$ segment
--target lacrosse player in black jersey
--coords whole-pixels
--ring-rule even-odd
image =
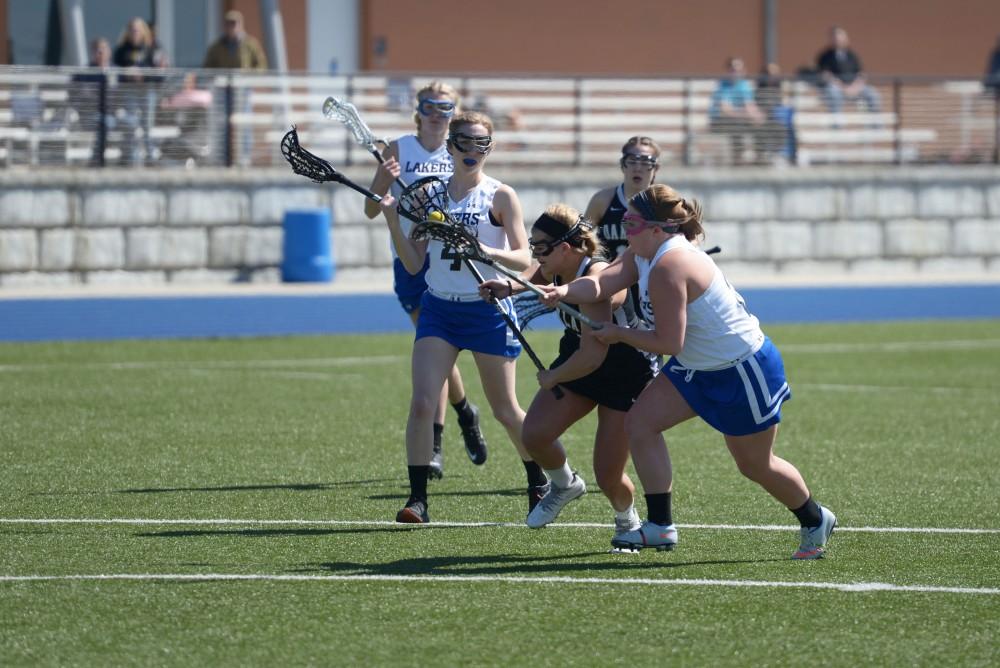
[[[632,136],[622,147],[619,164],[623,174],[623,180],[620,184],[602,189],[593,195],[584,214],[585,218],[596,223],[596,235],[605,248],[605,255],[608,262],[613,262],[628,248],[628,240],[622,224],[622,218],[626,211],[629,199],[637,193],[649,187],[654,181],[658,173],[661,150],[658,144],[648,136]],[[638,288],[633,286],[630,290],[633,310],[639,313]]]
[[[599,414],[593,456],[593,466],[597,483],[615,509],[615,534],[636,530],[641,524],[634,506],[634,485],[624,471],[629,455],[625,426],[625,416],[631,404],[658,370],[658,359],[625,344],[605,345],[586,333],[590,328],[560,311],[559,316],[565,327],[557,359],[537,376],[541,387],[528,410],[522,432],[522,441],[532,456],[546,471],[551,482],[549,491],[528,515],[527,526],[540,528],[555,520],[564,505],[586,493],[585,483],[569,466],[565,451],[557,439],[572,425],[596,408]],[[537,266],[530,280],[535,283],[560,285],[601,270],[608,265],[601,255],[602,247],[590,223],[574,209],[564,204],[553,204],[534,222],[529,242]],[[582,314],[600,322],[612,321],[623,326],[639,326],[638,320],[624,291],[598,303],[582,305]],[[491,280],[481,286],[481,293],[504,297],[520,288],[507,281]],[[549,390],[557,385],[561,386],[565,396],[557,400]]]
[[[375,194],[384,195],[392,189],[393,196],[398,198],[401,188],[397,178],[407,185],[430,174],[446,179],[453,171],[453,161],[446,145],[449,122],[458,109],[460,98],[458,92],[446,82],[434,81],[418,90],[414,118],[417,130],[415,134],[402,136],[390,142],[384,153],[385,161],[379,165],[370,188]],[[442,439],[446,409],[446,401],[450,401],[456,412],[468,456],[475,465],[483,465],[487,458],[487,445],[480,429],[478,408],[467,400],[462,377],[456,364],[451,370],[434,417],[433,454],[428,471],[428,477],[440,479],[443,475]],[[394,275],[394,290],[402,307],[416,326],[419,317],[421,299],[428,287],[425,278],[430,260],[425,258],[423,266],[416,274],[410,274],[399,258],[395,246],[391,244]],[[400,218],[394,209],[387,209],[384,216],[396,218],[408,236],[411,222]],[[366,200],[365,214],[374,219],[382,210],[373,200]]]

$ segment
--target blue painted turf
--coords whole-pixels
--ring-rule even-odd
[[[0,341],[89,340],[274,336],[281,335],[404,332],[412,330],[412,325],[392,294],[346,295],[277,295],[229,296],[22,298],[0,299]],[[1000,318],[1000,284],[975,285],[760,288],[741,290],[751,310],[763,324],[937,319],[965,319]],[[550,329],[560,326],[551,314],[532,321],[530,329]]]

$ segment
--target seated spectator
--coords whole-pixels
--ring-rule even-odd
[[[173,114],[173,120],[180,132],[179,137],[166,140],[161,147],[162,155],[165,159],[183,162],[188,166],[194,166],[198,161],[207,158],[210,152],[209,127],[209,112],[213,99],[212,91],[197,88],[197,76],[193,71],[184,76],[181,89],[161,102],[161,109]]]
[[[745,141],[746,135],[756,135],[765,120],[764,115],[755,103],[753,87],[745,77],[745,69],[742,59],[735,57],[729,57],[726,62],[727,76],[719,81],[717,87],[712,96],[709,111],[710,132],[729,134],[733,155],[733,164],[740,164],[744,162]]]
[[[986,71],[986,75],[984,83],[987,89],[992,91],[997,97],[1000,97],[1000,36],[998,36],[996,46],[990,56]]]
[[[796,142],[793,120],[793,109],[784,103],[780,67],[775,63],[768,63],[758,79],[754,99],[764,118],[764,122],[755,136],[758,162],[764,163],[777,157],[790,162],[795,162]]]
[[[832,112],[839,113],[842,109],[845,101],[863,101],[870,112],[878,112],[880,108],[880,97],[877,91],[867,84],[860,59],[854,51],[849,48],[849,38],[845,29],[838,27],[832,27],[830,33],[831,44],[827,49],[821,52],[817,58],[817,68],[828,109]]]
[[[132,163],[139,148],[134,136],[139,124],[139,118],[121,106],[117,90],[117,77],[110,72],[112,56],[110,44],[107,39],[100,37],[91,41],[90,70],[76,74],[72,78],[70,100],[77,114],[80,129],[95,132],[91,161],[92,165],[101,164],[101,130],[103,124],[105,148],[111,144],[109,132],[115,131],[119,134],[122,161],[127,164]],[[101,91],[103,84],[105,93],[102,100]]]

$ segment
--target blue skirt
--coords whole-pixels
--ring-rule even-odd
[[[444,340],[459,349],[513,358],[520,354],[521,346],[493,305],[482,300],[466,301],[451,301],[434,296],[426,291],[422,298],[415,339],[434,336]],[[517,320],[509,299],[505,299],[502,304],[516,324]]]
[[[765,337],[762,347],[753,355],[728,368],[715,371],[698,371],[686,368],[673,356],[661,371],[673,384],[695,412],[710,425],[724,434],[738,436],[761,432],[781,421],[781,404],[791,398],[791,392],[786,379],[781,355],[770,339]]]
[[[425,256],[425,260],[422,268],[418,274],[410,274],[398,258],[394,259],[393,265],[394,279],[394,290],[401,305],[406,313],[411,313],[420,306],[421,299],[427,288],[425,277],[429,267],[429,256]]]

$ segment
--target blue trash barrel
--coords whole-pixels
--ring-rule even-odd
[[[317,208],[286,211],[283,223],[283,259],[281,267],[282,282],[330,282],[333,278],[335,271],[332,257],[330,231],[330,210]]]

